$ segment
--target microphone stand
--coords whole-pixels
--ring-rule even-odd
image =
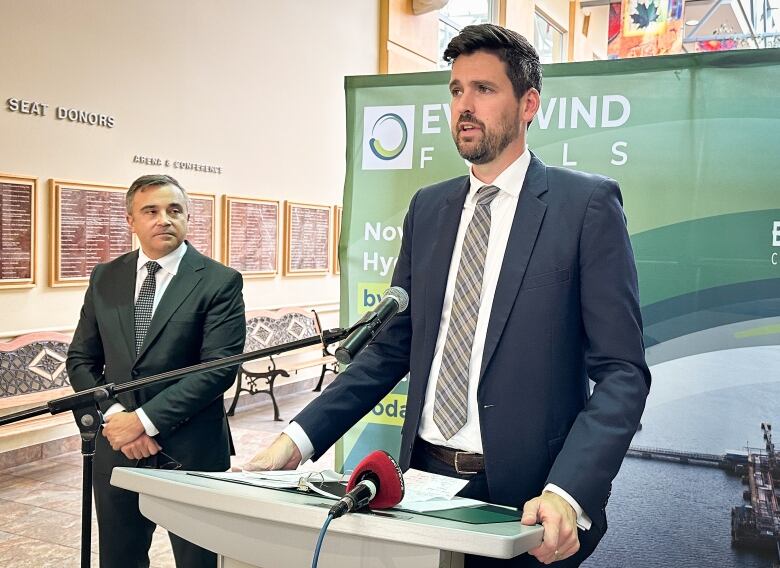
[[[169,371],[121,384],[110,383],[51,400],[44,405],[0,417],[0,427],[6,425],[44,414],[56,415],[71,410],[82,438],[81,451],[83,459],[81,531],[81,568],[90,568],[91,544],[92,489],[93,461],[95,450],[95,440],[104,420],[98,404],[119,394],[182,378],[188,374],[228,367],[255,359],[259,359],[293,350],[318,344],[329,345],[345,338],[357,327],[364,324],[360,321],[347,330],[340,328],[322,331],[321,335],[306,338],[262,349],[201,363],[180,369]]]

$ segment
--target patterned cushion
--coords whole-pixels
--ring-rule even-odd
[[[0,343],[0,398],[10,397],[46,391],[70,386],[65,363],[68,349],[68,342],[40,340],[29,343],[4,352]]]
[[[287,312],[277,318],[267,315],[261,315],[250,318],[247,322],[247,334],[244,352],[258,350],[318,335],[314,318],[312,313]]]

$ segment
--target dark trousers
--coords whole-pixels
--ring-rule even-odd
[[[457,494],[460,496],[480,500],[488,503],[492,502],[485,472],[469,475],[460,475],[450,466],[430,455],[424,449],[425,443],[416,443],[413,450],[410,466],[415,469],[421,470],[436,474],[468,480],[468,484]],[[509,568],[536,568],[546,566],[529,554],[522,554],[514,558],[506,560],[470,555],[465,556],[465,568],[489,568],[494,567]],[[581,549],[571,557],[553,564],[554,568],[577,568],[592,553],[603,535],[594,526],[588,531],[577,530]]]
[[[100,568],[149,568],[150,562],[148,554],[156,524],[144,517],[139,511],[138,494],[110,485],[110,475],[96,473],[92,476],[99,533]],[[215,568],[217,564],[217,555],[179,537],[173,533],[169,533],[172,548],[177,568]]]

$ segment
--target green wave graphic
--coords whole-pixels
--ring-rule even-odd
[[[648,351],[648,360],[655,364],[672,359],[718,350],[760,345],[780,345],[780,247],[774,247],[772,231],[775,220],[780,220],[780,208],[728,214],[693,220],[662,227],[632,236],[639,277],[645,340]]]
[[[772,224],[780,219],[780,208],[721,215],[687,221],[635,234],[631,238],[638,270],[642,305],[649,306],[660,302],[725,286],[780,278],[780,264],[772,264],[772,255],[780,252],[780,247],[773,247]],[[780,263],[780,253],[775,260]]]

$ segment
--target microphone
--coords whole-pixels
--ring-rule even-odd
[[[346,513],[356,511],[368,505],[370,509],[383,509],[395,506],[403,499],[405,486],[402,472],[398,464],[391,455],[383,450],[376,450],[367,456],[361,461],[353,472],[348,483],[347,494],[330,509],[330,513],[335,519]]]
[[[350,364],[353,359],[381,330],[396,314],[404,311],[408,307],[409,297],[406,291],[398,286],[393,286],[385,291],[382,299],[375,309],[364,315],[355,325],[356,329],[342,342],[335,352],[335,357],[340,364]]]

